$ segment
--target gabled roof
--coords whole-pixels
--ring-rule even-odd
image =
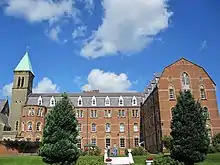
[[[164,70],[163,70],[161,75],[164,73],[165,69],[166,69],[172,65],[182,60],[184,60],[194,65],[195,65],[203,70],[207,75],[213,83],[215,85],[216,85],[214,81],[210,76],[206,70],[201,66],[183,57],[181,58],[178,60],[177,60],[164,68]]]
[[[31,63],[29,57],[28,53],[27,51],[17,66],[14,71],[30,71],[34,76],[34,74]]]

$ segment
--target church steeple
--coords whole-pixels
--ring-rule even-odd
[[[14,71],[30,71],[34,76],[34,74],[31,63],[29,57],[28,53],[27,51],[17,66]]]

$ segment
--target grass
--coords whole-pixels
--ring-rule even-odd
[[[35,156],[17,156],[11,157],[13,156],[10,156],[6,157],[0,157],[0,165],[47,165],[42,162],[41,157]],[[220,165],[220,153],[214,153],[216,154],[212,154],[208,155],[206,160],[202,163],[195,164],[198,165]],[[134,156],[134,159],[135,165],[143,165],[145,161],[146,157],[147,156]],[[84,156],[86,157],[81,157],[79,158],[79,162],[85,162],[83,163],[77,163],[80,164],[86,164],[86,162],[90,162],[94,160],[94,164],[98,157],[88,157]],[[98,158],[101,162],[103,161],[102,157],[100,157]]]

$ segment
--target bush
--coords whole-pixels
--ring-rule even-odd
[[[162,141],[165,148],[169,151],[170,151],[171,147],[171,136],[163,136]]]
[[[213,146],[217,146],[215,145],[220,144],[220,133],[217,134],[216,133],[212,139]]]
[[[103,158],[102,157],[98,157],[94,159],[92,156],[92,159],[89,159],[84,157],[80,157],[77,162],[76,165],[103,165]]]
[[[86,147],[86,149],[82,151],[81,149],[80,154],[82,156],[99,156],[101,153],[101,149],[100,149],[96,146],[89,146],[91,147]]]
[[[216,148],[212,145],[210,145],[209,148],[208,153],[216,153],[217,152]]]
[[[153,165],[182,165],[182,163],[180,163],[180,162],[173,159],[169,156],[160,156],[162,157],[158,157],[154,160]]]
[[[214,146],[217,152],[220,152],[220,144],[217,144]]]
[[[145,150],[146,149],[140,146],[137,147],[133,148],[132,150],[132,154],[133,156],[142,155],[146,155],[147,153],[147,151]]]

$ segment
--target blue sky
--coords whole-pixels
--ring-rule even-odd
[[[16,66],[24,54],[27,46],[35,75],[34,88],[35,92],[51,92],[62,91],[76,92],[82,89],[92,89],[99,88],[105,91],[123,91],[128,90],[143,91],[146,85],[153,76],[153,72],[161,72],[164,67],[182,57],[186,58],[204,67],[216,83],[217,85],[218,98],[220,98],[219,90],[220,78],[218,70],[220,65],[220,35],[219,31],[220,27],[220,1],[198,0],[190,1],[172,0],[168,1],[162,0],[152,0],[146,1],[128,0],[124,1],[108,0],[97,1],[91,0],[59,0],[54,1],[40,0],[36,2],[32,0],[3,0],[0,4],[0,34],[1,42],[0,47],[1,59],[0,72],[2,75],[0,80],[1,98],[10,93],[9,89],[13,79],[13,70]]]

